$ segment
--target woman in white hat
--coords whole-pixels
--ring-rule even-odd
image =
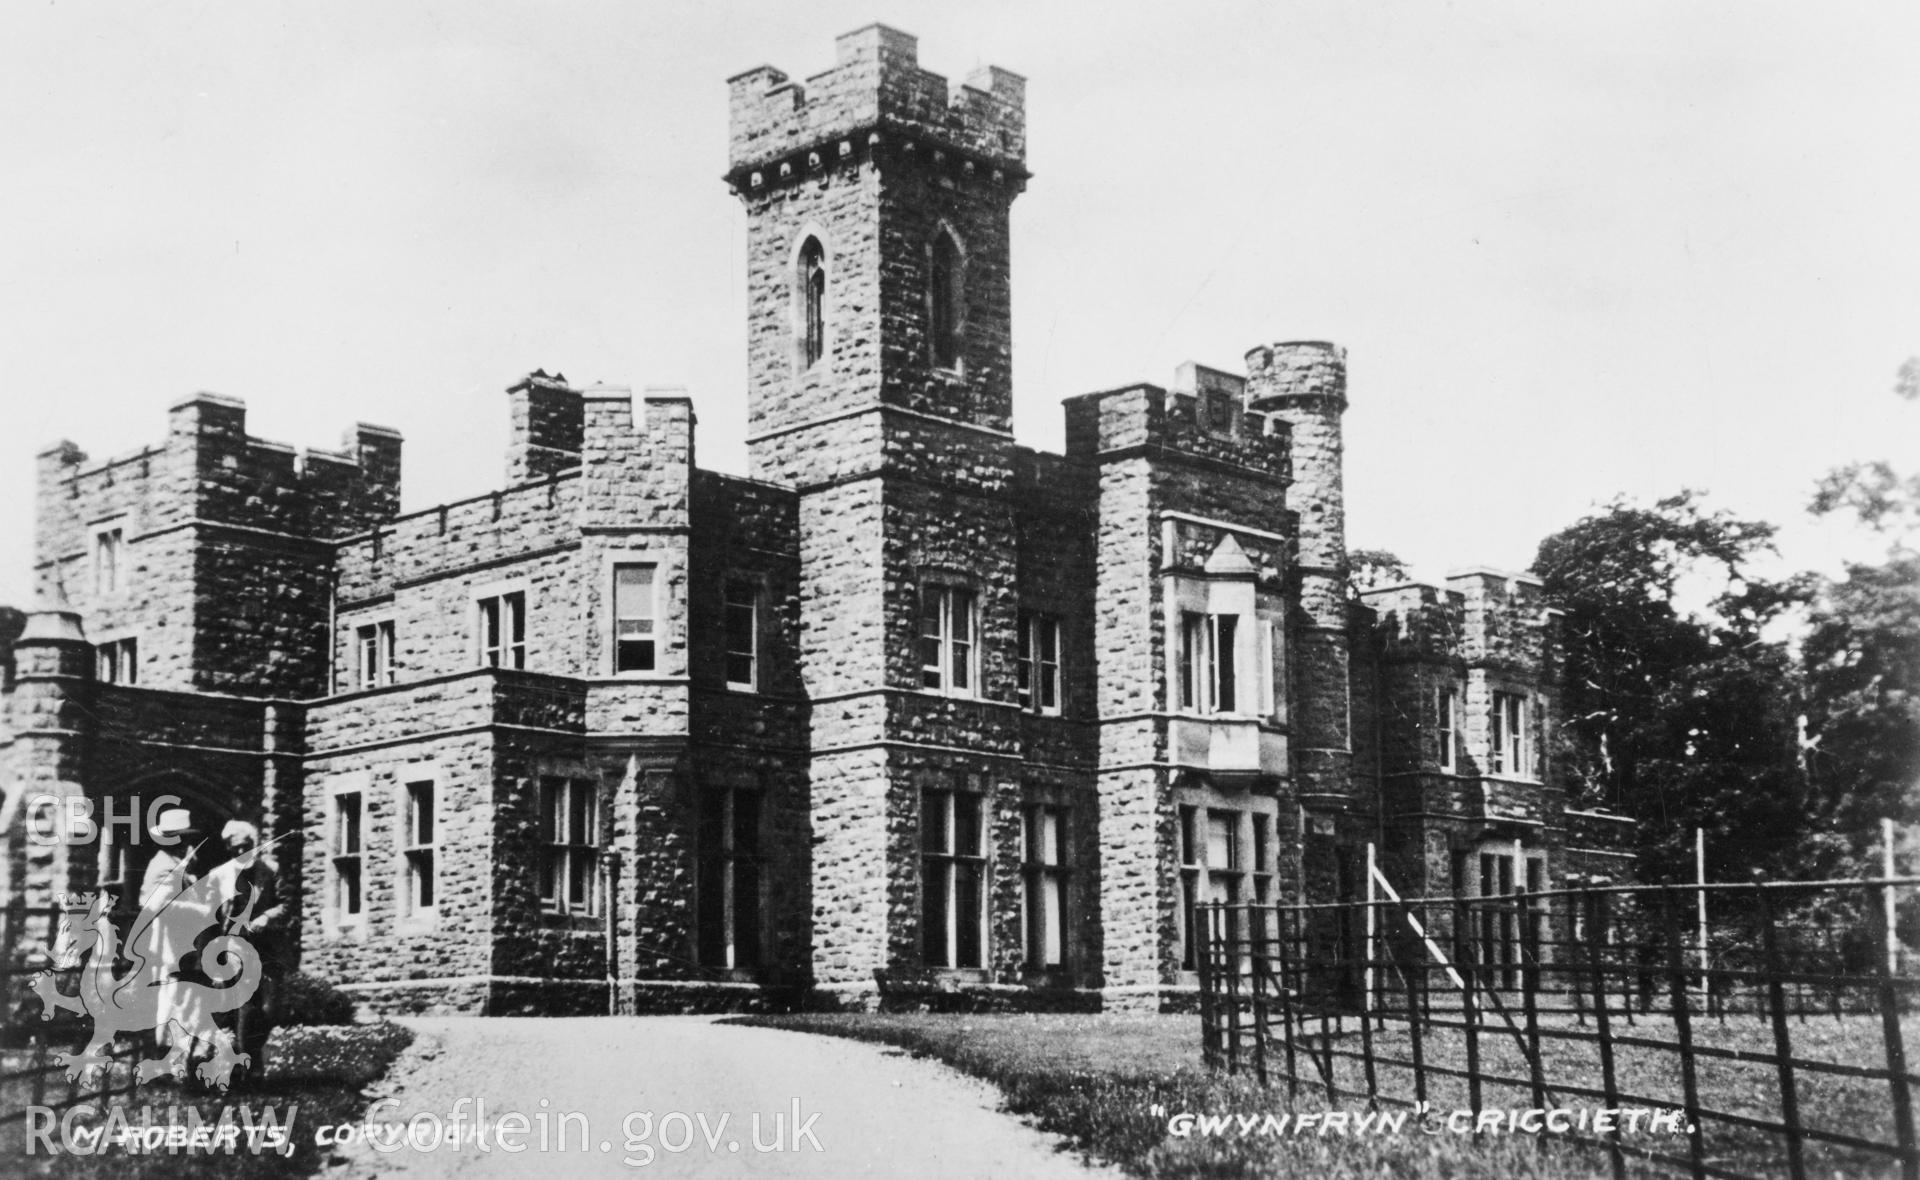
[[[149,833],[158,848],[146,867],[138,902],[142,909],[154,908],[175,897],[199,877],[192,863],[203,834],[194,823],[190,812],[183,808],[169,808],[159,813]]]
[[[190,812],[183,808],[169,808],[159,814],[148,833],[158,847],[146,867],[139,899],[141,910],[147,913],[158,911],[169,904],[199,877],[195,864],[203,834],[194,823]],[[190,942],[178,944],[168,935],[174,923],[160,922],[147,926],[150,952],[162,963],[163,980],[181,968],[181,961],[193,948]],[[162,1051],[171,1048],[173,1039],[167,1022],[161,1021],[154,1031],[154,1042]],[[170,1011],[172,1006],[163,999],[161,1011]]]

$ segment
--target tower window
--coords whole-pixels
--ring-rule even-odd
[[[952,234],[944,228],[935,234],[931,249],[928,275],[929,327],[932,362],[938,368],[957,369],[960,365],[963,325],[964,271],[965,261]]]
[[[977,679],[976,652],[976,599],[972,590],[952,585],[934,583],[923,586],[921,592],[921,637],[922,689],[953,696],[975,696]]]
[[[922,793],[922,924],[924,963],[937,967],[977,968],[983,965],[985,939],[983,809],[981,795],[951,790],[927,789]]]
[[[761,961],[762,903],[761,874],[761,796],[756,792],[728,788],[701,795],[696,849],[697,871],[696,899],[698,959],[703,966],[734,970],[758,967]]]
[[[1492,695],[1489,719],[1490,771],[1497,775],[1519,778],[1533,778],[1528,699],[1521,694],[1495,691]]]
[[[403,896],[407,911],[420,916],[431,911],[436,907],[435,841],[435,784],[432,780],[407,783],[406,794]]]
[[[131,685],[138,682],[138,647],[136,638],[129,637],[103,642],[95,646],[96,678],[102,683]]]
[[[591,782],[547,776],[540,781],[540,818],[543,861],[540,877],[540,899],[543,910],[551,913],[593,915],[599,914],[600,871],[598,862],[599,818],[598,796]]]
[[[1027,805],[1024,832],[1026,893],[1027,963],[1030,968],[1042,969],[1062,966],[1066,961],[1068,941],[1068,888],[1070,853],[1068,817],[1065,808],[1043,804]]]
[[[96,594],[103,596],[115,595],[125,589],[124,570],[124,529],[116,525],[97,529],[94,534],[93,567]]]
[[[526,594],[522,590],[483,597],[477,600],[480,661],[484,666],[495,667],[522,668],[526,667]]]
[[[614,672],[652,672],[656,666],[656,630],[655,567],[651,564],[619,564],[614,567]]]
[[[1209,936],[1207,917],[1195,908],[1208,903],[1242,904],[1246,899],[1242,822],[1248,814],[1237,810],[1182,805],[1178,808],[1181,899],[1177,917],[1181,929],[1182,969],[1197,970]],[[1264,849],[1266,828],[1264,823],[1253,827],[1256,871],[1271,885]],[[1230,910],[1225,913],[1225,932],[1230,939],[1239,939],[1241,914]]]
[[[810,368],[821,360],[825,346],[825,310],[827,279],[824,261],[824,250],[817,239],[809,238],[801,249],[799,267],[801,314],[801,354],[802,368]]]
[[[1460,700],[1458,691],[1453,686],[1443,686],[1436,690],[1436,726],[1438,733],[1438,747],[1439,769],[1446,773],[1458,773],[1462,743]]]
[[[1018,702],[1023,709],[1045,714],[1057,714],[1060,710],[1059,619],[1054,615],[1022,612],[1017,637],[1016,684]]]
[[[725,674],[728,688],[751,691],[757,687],[758,641],[760,601],[760,587],[757,582],[744,578],[728,578],[724,586]]]
[[[1182,612],[1179,649],[1181,706],[1184,711],[1204,714],[1237,712],[1238,707],[1236,678],[1238,615],[1195,612]]]
[[[360,626],[356,631],[358,659],[358,686],[362,691],[394,684],[395,623],[392,619]]]
[[[362,795],[356,791],[343,791],[334,795],[331,827],[332,899],[336,922],[341,925],[354,924],[364,920],[361,871],[363,850],[362,835]]]

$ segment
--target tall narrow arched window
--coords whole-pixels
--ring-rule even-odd
[[[928,273],[929,330],[932,362],[936,367],[952,369],[960,366],[964,310],[964,256],[950,231],[943,227],[935,235],[931,246]]]
[[[823,357],[825,345],[825,311],[827,280],[823,249],[817,239],[811,237],[803,244],[799,258],[798,276],[800,285],[801,321],[801,359],[803,368],[810,368]]]

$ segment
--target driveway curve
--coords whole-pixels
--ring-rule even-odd
[[[420,1036],[377,1089],[369,1130],[307,1127],[296,1133],[350,1139],[328,1176],[519,1176],[814,1177],[1117,1179],[1118,1170],[1085,1165],[1061,1141],[1002,1111],[999,1092],[942,1064],[877,1045],[779,1030],[716,1023],[713,1017],[599,1017],[570,1019],[449,1018],[405,1020]]]

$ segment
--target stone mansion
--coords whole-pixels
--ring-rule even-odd
[[[1359,593],[1349,579],[1342,497],[1346,354],[1326,342],[1260,344],[1237,373],[1186,363],[1166,387],[1144,383],[1067,399],[1064,455],[1022,447],[1012,432],[1009,212],[1026,183],[1023,78],[991,67],[956,85],[917,66],[915,38],[877,24],[838,38],[835,65],[803,82],[764,66],[731,78],[730,186],[748,230],[748,476],[700,468],[691,400],[532,373],[505,391],[512,430],[503,486],[475,498],[402,513],[400,437],[362,424],[336,453],[252,438],[240,401],[202,393],[174,405],[161,443],[102,463],[61,441],[38,456],[37,606],[0,655],[5,897],[43,906],[70,890],[115,889],[128,907],[151,847],[128,818],[88,845],[34,839],[54,796],[85,796],[109,820],[174,795],[211,831],[231,817],[258,823],[302,900],[301,965],[384,1011],[503,1013],[745,1006],[811,991],[857,1006],[952,992],[1008,1006],[1173,1007],[1194,991],[1194,902],[1354,898],[1370,842],[1399,893],[1498,893],[1627,875],[1616,818],[1569,810],[1555,758],[1559,618],[1532,577],[1481,569]]]

